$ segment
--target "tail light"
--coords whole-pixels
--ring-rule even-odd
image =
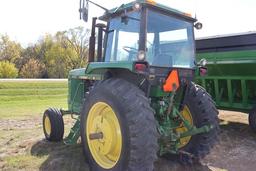
[[[205,67],[201,67],[199,68],[200,76],[206,76],[207,74],[207,68]]]
[[[144,63],[136,63],[135,66],[135,70],[138,72],[145,72],[147,69],[147,65]]]

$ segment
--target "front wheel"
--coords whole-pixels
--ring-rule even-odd
[[[91,170],[96,171],[112,170],[113,171],[124,171],[128,170],[135,171],[149,171],[153,170],[153,164],[157,157],[156,156],[158,148],[157,140],[158,136],[157,131],[156,122],[154,118],[154,113],[149,104],[149,100],[147,99],[142,91],[132,84],[122,79],[112,78],[101,82],[94,87],[85,100],[81,115],[81,133],[82,143],[86,157],[89,163]]]
[[[43,129],[46,140],[51,141],[58,142],[62,140],[63,139],[64,131],[64,123],[62,115],[60,110],[59,110],[55,108],[49,108],[44,112],[43,119]]]

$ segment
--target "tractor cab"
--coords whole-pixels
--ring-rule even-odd
[[[150,0],[142,0],[130,3],[108,11],[98,19],[105,21],[108,25],[97,24],[96,18],[93,19],[92,28],[92,34],[90,48],[89,62],[95,62],[93,61],[110,63],[115,62],[146,62],[148,65],[153,67],[184,68],[195,69],[195,47],[194,32],[193,30],[196,20],[188,14],[176,10],[156,3]],[[97,58],[95,61],[95,28],[98,28],[98,39]]]
[[[108,28],[106,38],[104,58],[105,62],[136,61],[146,61],[150,66],[161,67],[165,67],[194,68],[195,54],[195,45],[193,29],[195,20],[184,13],[179,12],[173,9],[164,7],[151,1],[141,1],[132,3],[122,6],[118,9],[110,15],[106,14],[100,18],[108,22]]]
[[[106,10],[105,14],[98,18],[93,18],[92,23],[89,51],[89,62],[84,74],[97,74],[104,75],[103,79],[115,76],[128,78],[134,82],[139,82],[137,73],[146,76],[151,85],[159,86],[159,83],[163,84],[172,70],[176,69],[181,81],[183,78],[193,80],[195,69],[195,50],[194,27],[199,28],[203,25],[200,23],[195,24],[196,20],[188,14],[176,10],[157,3],[151,0],[138,0],[110,10]],[[143,90],[150,93],[148,86],[144,86]],[[96,44],[96,30],[98,34]],[[86,20],[89,16],[85,16]],[[95,47],[97,43],[97,49]]]

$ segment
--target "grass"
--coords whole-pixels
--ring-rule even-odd
[[[53,107],[67,109],[67,86],[68,82],[64,80],[60,81],[47,81],[49,80],[41,81],[34,80],[24,81],[0,81],[0,170],[49,170],[40,168],[48,165],[51,161],[47,162],[49,157],[51,156],[50,153],[44,154],[44,152],[34,155],[33,151],[56,151],[52,150],[57,145],[44,144],[44,147],[35,145],[42,140],[44,136],[43,135],[41,120],[44,110],[50,107]],[[69,130],[65,133],[67,134]]]
[[[5,118],[22,118],[30,116],[35,116],[43,113],[45,109],[49,107],[66,108],[67,106],[67,81],[47,82],[49,81],[9,81],[11,82],[5,81],[0,81],[0,118],[4,119]]]
[[[80,143],[70,146],[64,145],[63,142],[54,143],[45,141],[42,128],[42,114],[47,107],[67,108],[67,81],[48,82],[48,81],[0,81],[0,170],[7,171],[32,171],[36,170],[45,171],[54,170],[71,171],[81,171],[79,170],[89,171],[88,164],[85,162],[81,144]],[[68,116],[64,116],[65,126],[65,136],[69,133],[70,128],[73,124],[73,120],[69,119]],[[169,170],[178,166],[163,164],[160,161],[159,167],[162,171],[165,167]],[[198,170],[207,170],[205,169],[195,169]]]
[[[30,170],[35,170],[39,168],[42,163],[46,160],[48,156],[39,157],[35,156],[32,156],[28,154],[27,155],[23,155],[11,156],[6,158],[7,165],[12,166],[13,169],[18,170],[30,168]],[[27,162],[29,161],[35,161],[33,162]]]

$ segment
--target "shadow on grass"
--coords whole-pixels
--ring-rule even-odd
[[[74,145],[70,146],[66,145],[63,143],[56,143],[48,142],[45,140],[41,140],[34,144],[31,149],[31,153],[33,156],[42,157],[48,155],[47,159],[43,162],[39,169],[41,171],[59,171],[57,170],[66,171],[89,171],[89,167],[84,158],[82,149],[81,144]]]
[[[46,140],[42,140],[34,144],[31,149],[31,153],[33,156],[42,157],[48,155],[47,159],[43,162],[39,169],[41,171],[59,171],[57,170],[66,171],[89,171],[89,167],[84,158],[82,150],[81,144],[74,145],[70,146],[68,146],[62,143],[57,143],[47,142]],[[172,160],[174,159],[168,160],[163,158],[159,158],[155,165],[155,171],[187,171],[185,170],[194,171],[209,171],[210,169],[206,166],[199,164],[191,166],[185,166],[181,165],[178,161]]]
[[[48,156],[46,160],[42,164],[39,170],[44,171],[59,171],[57,170],[66,171],[89,171],[89,167],[85,160],[83,153],[81,144],[74,145],[68,146],[62,143],[56,143],[48,142],[45,140],[41,140],[32,146],[31,150],[31,154],[34,156],[41,157]],[[248,139],[252,139],[256,138],[256,134],[251,130],[248,124],[241,123],[237,122],[229,122],[225,121],[225,124],[222,120],[220,127],[221,127],[220,140],[225,147],[221,147],[230,149],[233,148],[226,143],[231,142],[235,139],[241,139],[245,138]],[[167,158],[159,158],[155,165],[155,171],[209,171],[211,170],[208,166],[200,164],[193,165],[189,166],[185,166],[181,164],[173,158],[165,159]],[[212,161],[211,157],[207,159],[210,160],[212,164],[216,164],[218,167],[218,161]]]

